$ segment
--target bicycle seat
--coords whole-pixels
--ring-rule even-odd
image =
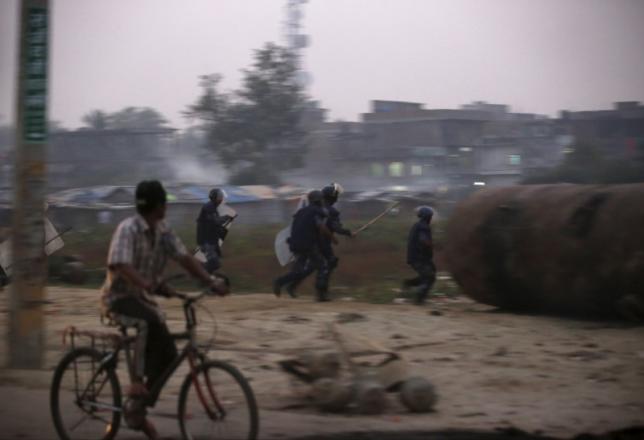
[[[140,319],[135,318],[120,314],[114,312],[106,309],[103,309],[101,315],[101,323],[108,327],[118,328],[121,333],[125,334],[128,328],[137,328],[139,324]]]
[[[102,310],[100,316],[100,320],[101,324],[107,327],[120,327],[120,325],[117,319],[113,313],[107,310]]]

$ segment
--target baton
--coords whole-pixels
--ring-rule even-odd
[[[235,220],[238,215],[239,214],[236,214],[233,216],[222,225],[223,227],[227,227],[229,225]]]
[[[393,204],[386,209],[380,214],[359,228],[354,232],[354,235],[364,230],[373,224],[389,212],[394,208],[399,205],[399,202],[394,202]]]

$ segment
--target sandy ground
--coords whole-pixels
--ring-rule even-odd
[[[446,429],[491,431],[512,428],[553,437],[568,438],[580,433],[599,433],[644,423],[644,328],[617,323],[502,313],[464,298],[439,298],[426,308],[407,305],[375,305],[342,300],[319,304],[307,299],[276,298],[271,294],[248,294],[219,299],[208,299],[204,305],[214,313],[214,318],[202,313],[202,329],[216,329],[216,346],[210,357],[231,361],[250,379],[260,405],[261,438],[288,438],[313,434],[324,435],[360,431],[437,431]],[[355,320],[338,324],[344,332],[363,336],[402,353],[417,374],[430,379],[437,388],[439,401],[434,412],[423,414],[408,414],[392,394],[390,408],[385,414],[377,416],[336,415],[322,414],[307,406],[299,406],[302,388],[280,370],[276,362],[307,349],[323,350],[335,348],[327,329],[327,323],[342,321],[344,314],[354,314]],[[62,329],[71,324],[85,328],[98,328],[98,293],[94,290],[50,287],[48,293],[45,367],[41,371],[1,370],[0,439],[55,439],[49,415],[48,390],[53,368],[64,352],[60,335]],[[158,413],[175,411],[178,385],[184,374],[181,370],[170,383],[156,409]],[[0,293],[1,363],[6,364],[7,291]],[[154,415],[154,420],[167,438],[180,438],[175,420]],[[178,300],[164,302],[171,326],[179,331],[182,323]],[[144,438],[139,433],[123,430],[117,438]]]

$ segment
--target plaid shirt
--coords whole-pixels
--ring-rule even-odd
[[[175,259],[188,253],[182,242],[164,222],[159,222],[153,231],[142,217],[137,214],[122,221],[118,226],[111,240],[107,262],[108,269],[106,279],[102,289],[103,300],[108,305],[116,299],[128,296],[141,297],[150,302],[155,303],[142,289],[131,284],[113,269],[114,265],[121,264],[129,264],[145,278],[149,280],[157,280],[163,272],[168,257]]]

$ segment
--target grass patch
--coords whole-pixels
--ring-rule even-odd
[[[339,265],[331,278],[331,290],[336,297],[349,296],[359,300],[377,303],[388,303],[398,296],[402,280],[416,275],[405,263],[407,236],[415,218],[386,217],[353,239],[340,236],[335,251],[340,260]],[[230,277],[235,293],[252,292],[271,292],[271,283],[274,278],[286,272],[290,267],[280,267],[274,254],[274,237],[285,225],[235,225],[231,230],[223,247],[222,272]],[[99,288],[105,277],[105,263],[109,244],[114,228],[102,226],[90,231],[72,231],[65,235],[65,248],[49,258],[50,282],[60,284],[63,265],[72,257],[84,264],[86,273],[85,286]],[[453,295],[458,293],[458,288],[452,280],[443,278],[446,274],[441,273],[432,292]],[[175,229],[190,251],[195,248],[195,231],[191,226]],[[440,271],[440,245],[443,235],[444,224],[440,222],[432,226],[438,251],[437,264]],[[313,275],[299,287],[299,294],[314,295]],[[345,222],[346,227],[357,229],[364,221]],[[189,280],[177,283],[177,288],[196,286]],[[166,273],[175,273],[181,270],[172,263]]]

